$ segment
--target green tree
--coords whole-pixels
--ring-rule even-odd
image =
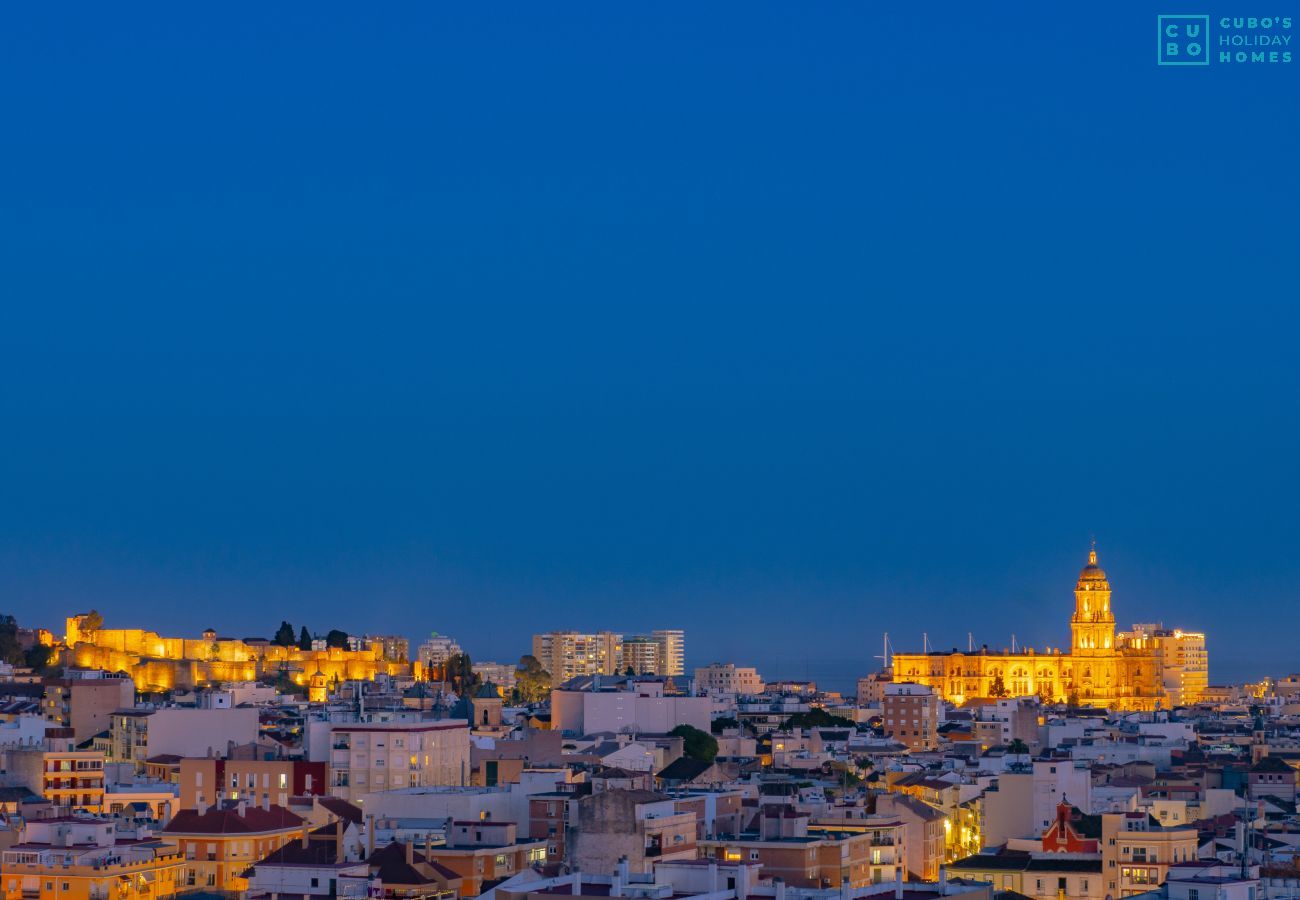
[[[837,761],[833,761],[827,764],[826,770],[828,775],[845,790],[858,787],[862,784],[862,778],[851,763]]]
[[[712,720],[710,729],[713,734],[720,734],[728,729],[740,728],[740,724],[737,719],[730,717],[722,717]]]
[[[0,615],[0,659],[13,665],[20,666],[24,664],[25,655],[17,637],[18,627],[16,619],[10,614]]]
[[[297,643],[298,649],[304,651],[310,651],[312,648],[312,637],[305,625],[301,627]]]
[[[1002,675],[999,671],[994,677],[990,685],[989,694],[990,698],[1003,698],[1007,697],[1009,693],[1005,685]]]
[[[96,632],[102,628],[104,621],[103,617],[97,610],[93,609],[83,617],[80,626],[80,630],[84,633],[91,633]]]
[[[524,655],[520,659],[516,669],[516,691],[520,700],[525,703],[536,703],[543,702],[549,697],[551,686],[551,674],[544,669],[539,661],[533,655]]]
[[[632,665],[628,665],[625,670],[624,675],[630,677],[635,676],[637,673]]]
[[[283,647],[290,647],[295,643],[294,630],[288,621],[282,621],[272,640],[273,644]]]
[[[684,742],[684,754],[688,757],[706,762],[712,762],[718,753],[718,742],[712,735],[689,725],[679,725],[670,732],[671,735],[682,737]]]
[[[54,650],[50,647],[39,643],[25,651],[23,664],[40,674],[47,674],[51,668],[51,663],[54,656]]]
[[[470,656],[465,653],[458,653],[449,657],[444,666],[444,680],[451,685],[454,692],[459,695],[463,696],[470,692],[478,684],[479,678],[473,671],[473,665]]]
[[[822,727],[847,728],[856,729],[856,723],[847,718],[828,713],[825,709],[818,707],[805,712],[796,713],[783,722],[780,731],[790,731],[797,728],[804,729]]]
[[[346,649],[348,644],[349,633],[336,629],[331,629],[326,636],[326,646],[332,648]]]
[[[1026,755],[1031,752],[1028,746],[1021,738],[1016,738],[1010,742],[1007,748],[1007,753],[1018,755]]]

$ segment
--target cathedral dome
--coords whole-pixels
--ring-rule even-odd
[[[1105,571],[1097,564],[1097,555],[1095,548],[1090,550],[1088,563],[1081,571],[1078,579],[1080,588],[1090,588],[1101,587],[1107,584],[1107,577]]]

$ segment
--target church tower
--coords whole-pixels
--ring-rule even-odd
[[[310,703],[325,703],[328,699],[327,679],[323,672],[318,668],[316,672],[312,675],[309,682],[308,699]]]
[[[1076,607],[1071,620],[1072,654],[1078,656],[1113,656],[1115,641],[1115,619],[1110,607],[1111,589],[1105,572],[1097,563],[1095,546],[1090,550],[1088,564],[1082,569],[1075,589]]]

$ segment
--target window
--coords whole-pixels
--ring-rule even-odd
[[[286,773],[281,772],[278,776],[278,785],[279,789],[283,790],[287,788],[287,781],[288,777]]]
[[[316,876],[311,879],[311,887],[315,888],[319,886],[319,880]]]
[[[1190,888],[1188,891],[1188,895],[1187,900],[1200,900],[1199,895],[1199,890],[1195,888]]]
[[[749,855],[749,859],[752,861],[759,861],[759,851],[755,850],[750,850]]]

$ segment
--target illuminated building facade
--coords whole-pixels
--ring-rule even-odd
[[[335,648],[305,651],[295,646],[284,647],[263,640],[224,638],[209,630],[199,639],[162,637],[158,633],[142,629],[84,629],[84,614],[67,618],[62,664],[69,667],[127,673],[141,692],[186,689],[217,682],[243,682],[284,675],[305,686],[315,672],[321,672],[329,682],[372,680],[379,674],[406,674],[410,669],[408,664],[385,659],[385,644],[378,640],[357,651]]]
[[[1204,647],[1204,635],[1178,631],[1168,631],[1168,638],[1156,638],[1139,630],[1117,634],[1111,599],[1111,586],[1094,549],[1075,586],[1075,609],[1070,621],[1071,643],[1069,650],[1024,648],[1014,652],[958,651],[896,654],[893,659],[893,680],[930,686],[949,702],[962,703],[971,698],[1038,695],[1046,703],[1070,702],[1121,710],[1147,710],[1196,701],[1203,687],[1202,674],[1208,672],[1208,659]],[[1175,668],[1180,664],[1189,674],[1179,678]],[[1171,680],[1184,686],[1171,691]]]

